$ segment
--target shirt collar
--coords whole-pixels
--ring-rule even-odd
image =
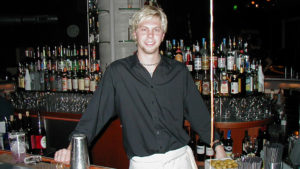
[[[135,54],[131,56],[129,56],[128,61],[130,62],[128,62],[131,68],[138,66],[142,66],[139,61],[138,58],[139,57]],[[164,69],[171,69],[172,67],[171,63],[170,65],[170,60],[164,56],[161,56],[161,60],[159,64],[158,65],[158,66],[163,68]]]

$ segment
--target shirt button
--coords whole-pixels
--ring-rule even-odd
[[[154,88],[152,84],[150,87],[153,88]]]
[[[158,135],[161,133],[158,131],[155,133]]]

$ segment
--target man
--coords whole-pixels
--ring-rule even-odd
[[[193,129],[199,133],[201,138],[210,145],[210,120],[209,113],[197,89],[189,72],[182,63],[160,56],[159,51],[159,47],[164,38],[167,28],[167,20],[166,16],[161,9],[151,6],[146,6],[132,17],[131,23],[133,36],[137,43],[137,54],[115,61],[108,67],[100,84],[81,119],[73,133],[82,133],[86,135],[90,143],[108,121],[114,116],[118,115],[122,123],[123,141],[124,147],[130,162],[130,169],[197,169],[191,148],[187,146],[189,137],[183,128],[183,120],[186,119],[190,122]],[[59,162],[69,163],[71,145],[66,149],[59,150],[55,155],[55,160]],[[224,158],[226,155],[222,146],[215,142],[216,158]]]

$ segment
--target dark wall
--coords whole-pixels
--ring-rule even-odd
[[[0,62],[0,67],[12,67],[17,65],[18,57],[24,53],[24,48],[45,45],[57,45],[61,43],[65,44],[70,43],[70,44],[75,43],[82,44],[87,43],[86,12],[86,0],[48,0],[44,1],[34,0],[17,0],[11,1],[1,2],[0,9],[0,51],[1,51],[0,55],[1,59],[6,58],[9,62]],[[79,26],[80,32],[78,36],[74,38],[69,37],[66,31],[67,27],[72,24],[75,24]]]

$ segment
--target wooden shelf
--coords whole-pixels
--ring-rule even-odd
[[[69,121],[74,122],[78,122],[80,119],[82,115],[81,114],[69,113],[47,112],[41,112],[41,114],[45,119],[56,120]],[[37,112],[33,111],[30,111],[30,116],[33,117],[37,117]],[[25,110],[18,110],[15,112],[20,112],[24,114],[25,114]]]

